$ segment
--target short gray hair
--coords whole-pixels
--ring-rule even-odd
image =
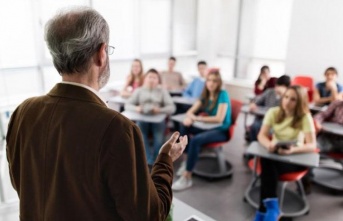
[[[77,72],[79,73],[87,71],[90,67],[90,59],[100,48],[103,43],[109,44],[109,28],[105,19],[95,10],[87,7],[77,7],[63,10],[47,22],[45,29],[45,40],[52,56],[54,66],[60,74],[71,74]]]

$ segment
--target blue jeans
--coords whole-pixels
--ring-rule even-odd
[[[149,165],[153,165],[153,164],[156,159],[164,140],[164,134],[166,126],[165,120],[160,123],[152,123],[137,121],[137,126],[140,128],[143,138],[144,145],[146,153],[147,160]],[[151,133],[153,138],[152,145],[151,147],[150,144],[149,136]]]
[[[192,126],[190,127],[186,127],[183,125],[181,125],[180,132],[181,136],[187,135],[189,139],[189,143],[187,147],[187,151],[188,157],[187,159],[186,170],[190,172],[193,170],[198,159],[198,157],[202,147],[206,144],[214,142],[220,142],[228,140],[228,130],[213,129],[209,130],[204,130],[196,128]],[[189,136],[193,134],[193,137]]]
[[[263,120],[263,119],[264,118],[256,117],[253,123],[250,127],[249,132],[249,140],[250,142],[257,141],[257,137],[260,130],[262,126]]]

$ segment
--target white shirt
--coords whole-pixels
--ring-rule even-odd
[[[72,82],[63,81],[59,83],[66,84],[82,87],[85,88],[91,91],[92,92],[105,103],[106,107],[107,105],[107,101],[104,101],[106,100],[102,98],[99,92],[95,90],[95,89],[88,86],[80,83]]]

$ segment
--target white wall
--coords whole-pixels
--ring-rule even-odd
[[[343,16],[342,12],[343,8],[343,0],[302,0],[300,1],[294,1],[290,33],[289,37],[288,50],[286,62],[286,72],[292,75],[297,75],[304,74],[313,76],[316,81],[321,81],[324,79],[323,74],[326,68],[330,66],[333,66],[337,68],[339,73],[339,81],[343,83],[343,30]]]

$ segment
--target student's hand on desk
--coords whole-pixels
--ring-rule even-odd
[[[191,119],[192,118],[186,117],[183,122],[183,125],[187,127],[191,126],[193,124],[193,120]]]
[[[188,139],[187,136],[178,136],[181,134],[178,132],[174,132],[168,141],[166,143],[165,142],[161,148],[159,153],[165,153],[169,155],[172,159],[173,162],[179,158],[182,154],[185,148],[188,143]],[[179,138],[179,142],[178,143],[176,142],[178,138]]]
[[[154,106],[152,110],[152,113],[155,114],[161,113],[160,112],[160,108],[156,106]]]
[[[278,154],[283,155],[289,155],[294,153],[294,148],[296,148],[296,147],[292,145],[291,147],[290,145],[290,149],[285,149],[279,148],[278,150]]]
[[[141,113],[143,112],[143,110],[142,106],[136,106],[136,112]]]
[[[257,109],[257,105],[255,103],[251,103],[249,106],[249,111],[255,111]]]
[[[273,153],[275,152],[276,148],[275,143],[274,142],[270,142],[269,146],[267,148],[268,152]]]

